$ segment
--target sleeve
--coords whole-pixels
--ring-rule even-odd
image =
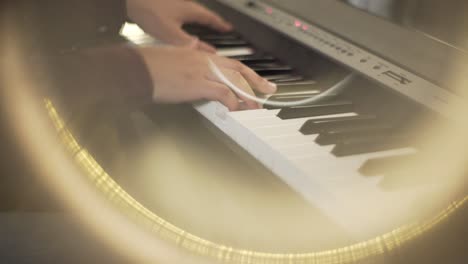
[[[73,127],[80,126],[80,122],[99,113],[109,113],[128,112],[142,107],[152,102],[152,91],[153,84],[144,61],[136,51],[128,46],[119,45],[115,46],[95,48],[64,55],[40,59],[38,63],[42,67],[41,71],[53,84],[46,90],[46,95],[58,105],[61,113],[67,124]]]
[[[66,50],[76,46],[80,47],[84,46],[88,43],[98,39],[112,38],[118,35],[120,30],[126,19],[126,4],[125,0],[43,0],[39,1],[33,0],[0,0],[0,17],[4,14],[8,14],[9,19],[13,21],[18,30],[27,35],[31,42],[30,44],[35,47],[39,47],[45,52],[51,53],[62,50]]]

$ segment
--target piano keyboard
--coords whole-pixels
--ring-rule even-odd
[[[416,184],[415,186],[389,189],[382,185],[393,174],[388,169],[418,157],[422,151],[414,139],[419,135],[412,130],[415,121],[435,114],[410,101],[363,78],[357,78],[341,94],[331,95],[321,101],[307,105],[286,108],[268,107],[264,109],[229,112],[227,108],[218,102],[200,102],[193,104],[196,110],[238,145],[316,207],[320,208],[327,216],[357,240],[370,238],[408,223],[408,213],[427,197],[443,189],[435,184]],[[347,77],[352,72],[332,63],[323,63],[310,68],[320,70],[320,74],[310,74],[310,70],[298,69],[247,41],[237,32],[219,33],[201,26],[188,25],[185,30],[216,47],[219,55],[240,61],[253,69],[261,76],[278,85],[278,91],[268,99],[283,101],[300,100],[320,93]],[[137,35],[126,37],[138,44],[155,42],[150,38]]]
[[[433,191],[433,187],[419,186],[388,191],[379,186],[386,176],[389,164],[396,165],[417,156],[421,150],[414,140],[415,134],[411,128],[414,120],[418,120],[426,115],[425,111],[395,95],[383,92],[369,92],[368,88],[350,87],[349,91],[309,105],[287,108],[266,107],[266,109],[229,112],[226,107],[217,102],[201,102],[195,104],[195,109],[257,160],[310,202],[322,209],[325,213],[357,239],[365,239],[377,234],[382,230],[389,230],[398,226],[394,223],[405,223],[405,215],[420,199]],[[214,37],[215,32],[196,26],[190,26],[185,29],[218,48],[218,54],[242,61],[253,69],[260,75],[278,85],[278,92],[270,97],[275,100],[299,100],[318,94],[325,88],[319,81],[310,78],[275,57],[252,46],[237,33],[219,33]]]

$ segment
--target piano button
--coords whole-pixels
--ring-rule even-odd
[[[337,144],[332,150],[332,154],[338,157],[342,157],[361,154],[368,153],[384,151],[397,149],[406,148],[411,146],[410,137],[406,135],[389,135],[387,136],[374,137],[369,139],[347,140]]]
[[[323,115],[328,115],[344,113],[354,112],[354,104],[350,101],[336,101],[332,102],[317,103],[312,105],[306,106],[295,107],[287,108],[282,109],[277,115],[282,119],[288,119],[306,117],[311,117]]]
[[[325,145],[336,144],[347,141],[357,141],[384,140],[388,137],[396,133],[395,129],[389,125],[383,124],[385,125],[367,125],[360,127],[354,127],[346,129],[335,130],[327,131],[320,133],[316,139],[316,143],[320,145]]]
[[[363,125],[378,124],[376,123],[383,122],[378,120],[375,116],[371,115],[359,115],[359,116],[337,119],[329,120],[308,120],[299,131],[305,135],[317,134],[333,130],[349,129],[353,127],[359,127]]]
[[[364,176],[371,176],[382,175],[391,170],[404,166],[409,163],[414,162],[417,154],[404,154],[406,155],[401,155],[385,157],[370,159],[365,162],[359,169],[359,172]]]

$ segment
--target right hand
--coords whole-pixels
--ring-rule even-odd
[[[194,49],[190,47],[186,48],[174,47],[142,47],[137,49],[145,62],[153,82],[153,101],[164,103],[178,103],[195,101],[204,99],[208,100],[219,101],[232,111],[239,110],[241,106],[239,98],[243,100],[247,109],[257,109],[261,107],[255,102],[237,95],[228,87],[218,80],[209,67],[208,58],[212,60],[228,77],[235,84],[239,86],[249,93],[254,94],[249,85],[259,92],[267,94],[276,92],[276,87],[258,75],[248,67],[237,61],[200,51]]]
[[[194,1],[180,0],[126,0],[127,12],[129,17],[139,25],[144,31],[169,44],[177,46],[185,46],[192,42],[195,37],[189,35],[182,29],[182,25],[188,23],[194,23],[201,24],[222,32],[231,31],[232,25],[216,14]],[[199,40],[197,48],[208,52],[215,53],[216,51],[214,47],[202,41]]]

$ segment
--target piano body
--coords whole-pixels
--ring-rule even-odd
[[[465,50],[460,46],[455,47],[414,30],[362,11],[370,1],[331,1],[220,0],[216,1],[201,1],[234,23],[236,31],[222,34],[197,25],[186,25],[186,30],[217,47],[219,54],[241,61],[278,86],[278,92],[268,100],[292,101],[317,95],[351,75],[352,80],[346,89],[319,102],[302,106],[286,108],[265,107],[265,109],[230,112],[218,102],[200,102],[194,104],[194,109],[202,115],[214,129],[214,133],[226,140],[226,146],[259,163],[279,178],[308,202],[317,207],[356,241],[366,240],[398,228],[408,223],[428,218],[458,199],[463,199],[466,192],[466,179],[463,166],[455,162],[449,152],[462,145],[447,139],[446,129],[437,129],[447,124],[461,124],[467,115],[466,100],[453,80],[457,79],[455,66],[463,69],[467,58]],[[152,42],[147,36],[129,34],[128,38],[138,44]],[[376,12],[391,5],[391,1],[377,1],[383,5],[369,4],[369,10]],[[389,15],[382,11],[379,16]]]

